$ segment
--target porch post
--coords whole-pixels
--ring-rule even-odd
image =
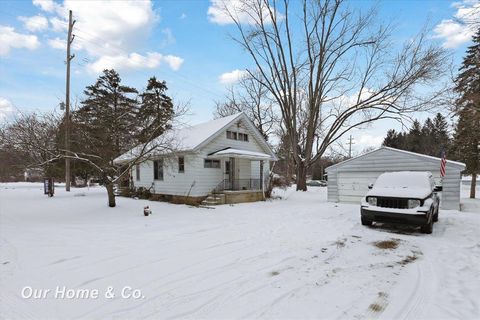
[[[264,161],[262,160],[260,160],[260,186],[262,191],[263,197],[265,200],[264,187],[263,177],[264,173],[263,171],[264,165]]]

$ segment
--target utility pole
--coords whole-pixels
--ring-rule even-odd
[[[70,191],[70,160],[69,156],[70,146],[70,139],[69,135],[70,127],[70,63],[75,55],[70,55],[71,49],[71,45],[73,41],[75,36],[72,36],[72,32],[75,21],[72,21],[72,12],[73,11],[69,10],[69,18],[68,31],[67,44],[66,67],[66,97],[65,106],[66,106],[65,119],[65,173],[66,191]]]
[[[354,144],[353,140],[352,135],[350,135],[348,145],[349,143],[349,158],[351,158],[352,144]]]

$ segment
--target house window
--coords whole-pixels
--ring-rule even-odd
[[[249,141],[248,138],[248,134],[242,133],[238,133],[238,140],[247,142]]]
[[[228,131],[226,132],[227,138],[227,139],[236,140],[237,140],[237,133],[232,131]]]
[[[164,166],[164,161],[163,159],[159,159],[154,161],[154,180],[164,180],[164,171],[163,164]]]
[[[239,133],[231,131],[226,131],[226,133],[227,139],[243,141],[248,142],[248,134],[244,133]]]
[[[185,171],[185,166],[184,157],[182,156],[183,157],[178,157],[178,172],[180,173],[184,173]]]
[[[140,165],[138,164],[137,163],[135,168],[136,176],[136,180],[139,181],[140,181]]]
[[[219,168],[221,167],[220,162],[220,160],[218,160],[204,159],[204,168]]]

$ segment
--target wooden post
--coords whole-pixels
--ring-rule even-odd
[[[70,146],[69,135],[70,125],[69,127],[70,117],[70,62],[75,56],[70,54],[71,43],[73,42],[72,31],[75,21],[72,21],[72,12],[70,9],[69,14],[69,20],[67,41],[66,70],[66,97],[65,106],[66,106],[65,119],[65,175],[66,191],[70,191],[70,177],[71,179],[70,170],[70,165],[69,152]]]

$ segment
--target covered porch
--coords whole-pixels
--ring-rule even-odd
[[[222,178],[212,192],[213,196],[217,200],[218,204],[248,202],[258,201],[264,199],[264,190],[268,175],[270,155],[262,153],[231,148],[227,148],[222,150],[214,152],[208,155],[208,158],[221,160]]]
[[[213,153],[208,156],[212,158],[221,159],[223,166],[223,179],[217,187],[217,191],[234,191],[257,190],[263,190],[265,181],[264,182],[265,172],[265,162],[271,158],[269,155],[262,153],[238,149],[228,148]]]

